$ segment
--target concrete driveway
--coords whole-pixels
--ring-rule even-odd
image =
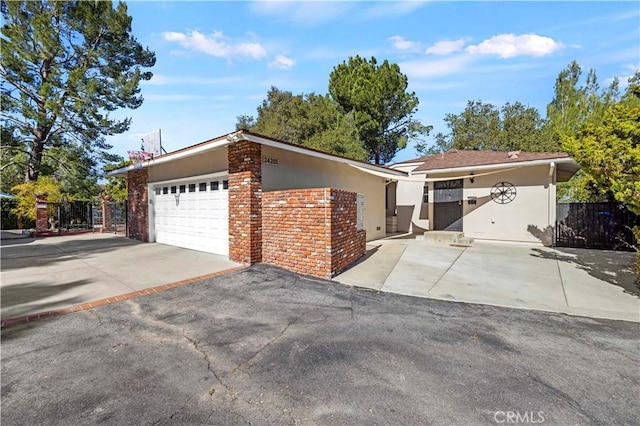
[[[49,312],[151,288],[229,269],[240,265],[230,261],[226,257],[159,244],[142,243],[112,234],[82,234],[71,236],[2,240],[0,282],[1,316],[3,320],[44,312]]]
[[[517,308],[535,309],[583,316],[640,322],[640,300],[631,267],[634,260],[634,253],[579,249],[550,248],[533,244],[476,241],[468,248],[411,239],[388,239],[368,243],[368,257],[333,280],[340,283],[400,294],[437,299],[478,303]]]

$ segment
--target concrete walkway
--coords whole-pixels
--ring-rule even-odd
[[[490,242],[476,241],[468,248],[408,239],[400,240],[376,240],[368,244],[368,258],[333,279],[340,283],[406,295],[437,299],[557,312],[582,316],[640,322],[640,302],[631,269],[634,253],[578,249],[550,248],[533,244]]]
[[[83,234],[74,236],[66,236],[37,239],[32,238],[7,240],[2,241],[0,272],[1,319],[6,319],[68,307],[213,273],[239,266],[226,257],[154,243],[142,243],[112,234]]]

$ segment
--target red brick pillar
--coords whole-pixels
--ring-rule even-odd
[[[102,198],[102,225],[101,232],[110,232],[114,231],[113,222],[114,213],[113,204],[110,199]]]
[[[35,222],[36,234],[48,231],[49,226],[47,208],[47,194],[43,194],[41,195],[37,195],[35,200],[36,208],[36,224]]]
[[[229,146],[228,153],[229,181],[229,259],[236,262],[249,264],[261,262],[262,258],[262,217],[261,202],[262,198],[261,145],[247,141],[240,141]]]
[[[129,237],[140,241],[147,242],[149,241],[148,192],[148,168],[128,171],[128,223]]]

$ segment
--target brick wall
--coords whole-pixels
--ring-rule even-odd
[[[138,240],[145,242],[149,242],[148,228],[149,230],[148,213],[148,168],[138,170],[134,170],[128,171],[128,201],[129,205],[128,218],[129,237]]]
[[[364,230],[357,232],[357,206],[356,201],[357,197],[357,193],[340,190],[331,189],[331,255],[332,275],[336,275],[364,254],[366,249],[366,234]]]
[[[299,189],[269,192],[263,193],[262,204],[262,224],[263,230],[262,261],[299,273],[330,279],[365,253],[365,231],[356,231],[356,194],[329,188]]]
[[[229,183],[229,259],[236,262],[245,263],[257,263],[262,261],[262,196],[261,145],[246,141],[241,141],[229,146],[228,151]]]

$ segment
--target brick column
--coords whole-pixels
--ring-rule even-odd
[[[140,241],[147,242],[149,241],[148,192],[148,168],[128,171],[128,217],[127,217],[129,233],[129,237]]]
[[[262,195],[261,152],[261,145],[247,141],[240,141],[229,146],[228,151],[229,183],[229,260],[241,263],[258,263],[262,261],[262,211],[261,207]]]
[[[37,195],[35,200],[36,208],[36,221],[35,223],[36,233],[46,232],[49,228],[48,216],[47,205],[47,194]]]
[[[113,226],[113,220],[114,214],[113,210],[113,205],[110,199],[102,198],[102,227],[100,232],[104,233],[105,232],[112,232],[115,230]]]

